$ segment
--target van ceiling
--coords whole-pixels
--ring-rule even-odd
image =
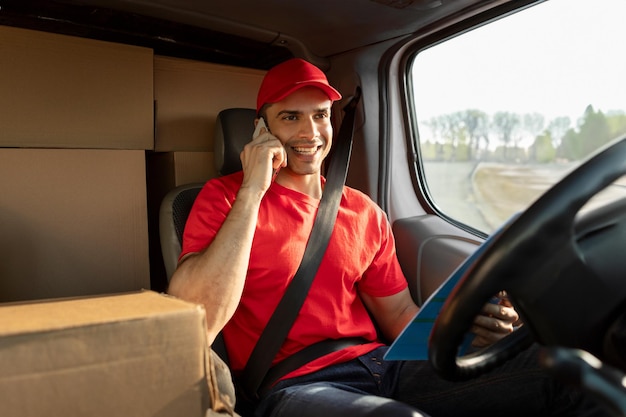
[[[221,1],[199,0],[3,0],[0,4],[0,24],[31,28],[151,47],[158,53],[264,69],[292,55],[304,57],[318,62],[324,58],[371,44],[405,36],[442,19],[451,19],[459,12],[504,2],[500,0],[330,0],[305,1],[285,0],[227,0]]]

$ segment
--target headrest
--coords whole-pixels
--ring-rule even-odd
[[[251,141],[254,130],[254,121],[256,117],[256,112],[254,109],[242,108],[229,108],[221,111],[217,116],[214,142],[215,160],[216,169],[220,175],[227,175],[238,171],[242,169],[241,165],[240,154],[245,144]]]

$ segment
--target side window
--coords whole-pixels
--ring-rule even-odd
[[[417,52],[411,65],[412,91],[424,180],[434,207],[443,214],[485,233],[492,232],[512,215],[527,208],[535,199],[598,148],[626,133],[626,55],[619,46],[623,37],[622,20],[626,13],[626,3],[622,0],[550,0]],[[602,193],[603,199],[626,196],[626,178],[622,178]]]

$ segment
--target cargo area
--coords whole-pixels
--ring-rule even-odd
[[[255,107],[255,93],[265,71],[156,55],[148,48],[0,25],[0,54],[4,57],[0,72],[0,176],[5,179],[0,196],[1,252],[7,255],[0,264],[0,302],[22,301],[59,297],[95,295],[146,289],[164,292],[167,285],[158,237],[158,209],[163,196],[177,185],[204,181],[216,175],[213,160],[213,138],[216,114],[226,107]]]

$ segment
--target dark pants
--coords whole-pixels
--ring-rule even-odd
[[[534,346],[495,370],[480,377],[462,383],[446,381],[436,375],[428,361],[382,361],[387,347],[383,347],[350,362],[332,366],[312,374],[280,382],[264,397],[256,412],[256,417],[335,417],[358,416],[379,417],[402,416],[508,416],[607,416],[603,409],[577,392],[564,387],[552,379],[539,368],[536,357],[538,349]]]

